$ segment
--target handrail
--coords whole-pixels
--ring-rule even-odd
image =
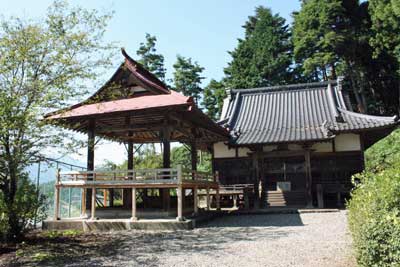
[[[133,180],[165,180],[163,179],[186,181],[194,180],[203,181],[217,181],[216,176],[212,174],[207,172],[188,170],[183,170],[180,165],[175,168],[168,168],[146,169],[115,170],[109,171],[68,171],[59,173],[60,181],[70,180],[75,181],[100,181]]]

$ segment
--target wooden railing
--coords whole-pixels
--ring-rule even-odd
[[[194,171],[190,170],[184,170],[179,166],[176,168],[142,169],[126,170],[100,171],[78,171],[60,172],[58,179],[59,183],[75,181],[95,181],[100,182],[121,181],[125,181],[129,182],[130,180],[146,182],[145,181],[151,182],[155,182],[160,180],[165,181],[176,181],[176,182],[193,180],[200,181],[207,181],[214,182],[218,180],[217,176],[207,172]]]

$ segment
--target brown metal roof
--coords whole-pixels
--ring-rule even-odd
[[[132,141],[138,143],[148,143],[161,142],[161,132],[170,129],[170,141],[208,143],[218,141],[226,141],[229,137],[228,131],[214,122],[199,110],[191,97],[187,97],[168,88],[152,74],[131,58],[122,50],[125,60],[109,81],[91,97],[84,101],[70,107],[47,114],[45,118],[48,122],[54,124],[86,134],[92,126],[97,135],[109,139],[119,141]]]
[[[347,110],[344,99],[341,93],[341,87],[334,81],[314,83],[251,89],[237,89],[231,91],[231,99],[225,105],[220,124],[228,127],[231,131],[232,143],[239,145],[280,143],[328,140],[332,138],[335,133],[350,131],[359,131],[394,126],[397,122],[396,117],[381,117],[355,113]]]

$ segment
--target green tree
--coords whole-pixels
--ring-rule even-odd
[[[219,82],[213,79],[212,79],[208,85],[204,88],[203,102],[203,106],[206,110],[207,115],[213,119],[215,120],[219,119],[219,118],[221,114],[223,103],[223,101],[226,96],[226,90],[224,82]]]
[[[172,167],[177,167],[175,166],[180,165],[185,168],[190,168],[191,166],[191,155],[190,151],[186,146],[182,145],[181,146],[175,147],[172,149],[171,154],[171,159]]]
[[[166,70],[164,66],[164,56],[157,53],[156,47],[157,37],[153,36],[146,32],[146,39],[145,43],[140,43],[140,46],[136,53],[140,57],[139,62],[148,70],[159,78],[160,80],[165,81]]]
[[[256,8],[254,16],[250,16],[244,27],[245,31],[245,38],[238,40],[238,45],[234,50],[228,53],[232,56],[232,60],[225,69],[226,81],[229,88],[249,88],[285,84],[293,82],[293,75],[291,67],[292,63],[292,47],[290,37],[290,32],[284,18],[280,17],[278,14],[273,15],[270,9],[261,6]]]
[[[369,0],[369,12],[371,15],[371,20],[373,35],[370,39],[370,43],[374,49],[374,55],[376,58],[385,57],[392,57],[396,58],[397,62],[396,70],[398,75],[395,77],[398,81],[400,73],[400,2],[395,0]],[[386,86],[390,91],[386,94],[390,100],[394,100],[397,105],[399,115],[400,113],[400,85],[398,82],[397,87],[392,85]],[[386,80],[393,80],[393,76],[390,74],[385,76]]]
[[[5,210],[2,216],[6,216],[7,232],[6,236],[8,240],[20,237],[26,227],[26,216],[31,218],[40,203],[31,193],[36,191],[34,186],[27,182],[25,171],[26,167],[39,159],[45,147],[66,146],[65,133],[56,132],[42,120],[44,114],[50,110],[65,107],[67,99],[78,97],[84,93],[89,81],[98,77],[100,69],[109,63],[111,46],[102,42],[104,30],[110,18],[110,14],[101,15],[95,10],[87,10],[80,8],[71,8],[65,1],[55,1],[48,10],[46,17],[39,21],[11,18],[1,21],[0,26],[0,181],[1,201]]]
[[[393,112],[394,107],[398,106],[396,94],[390,88],[397,87],[398,80],[395,76],[396,63],[388,56],[387,52],[383,53],[378,57],[373,57],[373,49],[369,42],[373,32],[371,28],[371,20],[368,10],[368,2],[360,2],[356,0],[309,0],[302,3],[301,10],[294,15],[293,35],[294,55],[297,63],[302,66],[305,75],[314,75],[316,80],[336,79],[337,75],[344,75],[348,78],[351,95],[355,98],[358,111],[365,113],[387,114]]]
[[[183,93],[184,95],[193,97],[196,103],[199,103],[203,90],[201,87],[201,83],[204,78],[201,75],[204,69],[204,68],[200,66],[197,62],[192,62],[192,58],[186,58],[182,56],[178,55],[176,63],[173,65],[174,69],[173,77],[174,88],[178,91]]]
[[[374,36],[370,40],[372,45],[375,49],[376,54],[379,54],[385,51],[388,51],[400,61],[400,2],[395,0],[369,0],[369,11],[371,15],[372,27],[374,31]]]

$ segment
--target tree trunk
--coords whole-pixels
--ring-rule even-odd
[[[331,74],[331,78],[332,80],[336,80],[337,78],[336,71],[334,63],[331,63],[332,73]]]
[[[357,103],[358,111],[362,113],[365,113],[365,107],[362,100],[358,90],[357,83],[354,77],[354,71],[351,63],[350,62],[346,62],[349,69],[349,74],[352,86],[352,89]]]

